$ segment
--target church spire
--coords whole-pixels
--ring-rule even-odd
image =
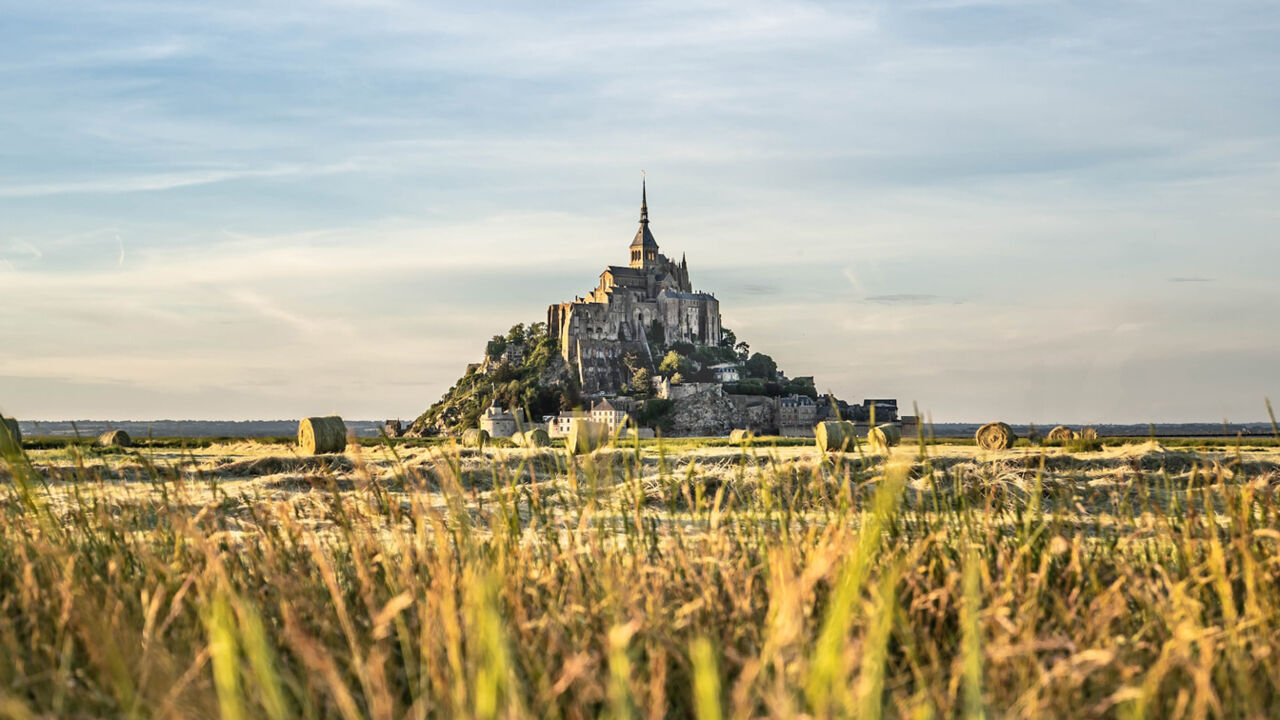
[[[647,204],[647,183],[642,178],[642,198],[640,226],[630,246],[630,267],[647,270],[657,265],[659,248],[649,228],[649,222]]]
[[[641,224],[648,224],[647,195],[647,184],[644,172],[642,170],[642,198],[641,215],[640,220]]]

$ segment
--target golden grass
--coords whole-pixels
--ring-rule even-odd
[[[342,459],[304,457],[245,442],[202,449],[79,454],[73,449],[6,456],[0,515],[0,712],[19,717],[719,717],[1264,717],[1280,702],[1280,454],[1273,450],[1190,453],[1148,444],[1075,455],[1059,448],[988,452],[970,447],[899,446],[886,456],[823,455],[811,447],[709,447],[677,452],[641,442],[580,457],[550,449],[352,447]]]

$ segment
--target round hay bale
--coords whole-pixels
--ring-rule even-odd
[[[97,445],[103,447],[127,447],[131,446],[131,438],[127,432],[122,430],[109,430],[101,434],[97,439]]]
[[[1052,429],[1047,436],[1047,440],[1051,442],[1065,443],[1075,439],[1078,437],[1077,433],[1065,426],[1057,426]]]
[[[571,454],[586,454],[592,452],[609,444],[611,436],[607,425],[583,419],[573,419],[570,424],[569,432],[566,438],[566,446]]]
[[[1011,448],[1017,439],[1016,435],[1008,424],[1001,422],[993,422],[980,427],[975,435],[976,443],[982,448],[988,450],[999,450]]]
[[[843,452],[854,451],[858,446],[857,432],[854,423],[847,421],[826,421],[815,426],[814,431],[816,445],[820,452]]]
[[[511,439],[516,446],[527,448],[534,448],[549,447],[551,442],[549,434],[545,430],[538,428],[514,434]]]
[[[897,446],[901,440],[901,434],[900,430],[896,425],[890,424],[883,424],[868,430],[867,436],[867,440],[873,452],[879,452],[886,451],[891,447]]]
[[[739,443],[744,442],[754,437],[753,433],[746,429],[735,429],[730,432],[729,439],[732,442]]]
[[[347,430],[342,418],[338,416],[329,416],[325,417],[308,417],[300,421],[298,432],[298,444],[303,453],[313,455],[344,452],[347,445]]]
[[[21,450],[22,446],[22,436],[20,428],[17,421],[11,418],[0,418],[4,421],[0,423],[0,455]]]
[[[482,449],[489,443],[491,437],[488,431],[482,429],[472,428],[464,431],[461,437],[462,444],[466,447]]]
[[[1097,428],[1087,427],[1081,429],[1077,435],[1078,439],[1093,441],[1098,439],[1098,433],[1096,429]]]

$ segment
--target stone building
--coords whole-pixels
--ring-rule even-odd
[[[611,432],[615,431],[618,427],[626,425],[630,418],[629,411],[620,408],[608,399],[606,399],[591,406],[590,415],[592,420],[607,426]]]
[[[561,412],[559,415],[546,417],[548,433],[554,436],[562,436],[568,434],[574,420],[588,420],[606,425],[611,433],[616,431],[621,427],[626,427],[632,424],[632,412],[635,406],[631,398],[623,397],[614,397],[593,403],[588,411],[577,410]]]
[[[657,363],[650,350],[648,338],[659,347],[677,342],[699,345],[719,345],[722,333],[718,300],[710,294],[692,290],[686,259],[677,263],[661,253],[649,227],[646,187],[642,186],[640,226],[629,248],[629,266],[609,266],[600,275],[597,287],[584,297],[550,306],[548,310],[548,330],[559,339],[561,354],[579,379],[584,395],[597,395],[622,391],[632,378],[622,359],[631,351],[652,369]]]
[[[779,434],[783,436],[796,437],[812,437],[817,419],[817,406],[814,400],[804,395],[793,395],[779,398],[777,402],[777,410]]]
[[[495,401],[485,412],[479,421],[480,429],[487,431],[492,438],[509,438],[518,431],[530,429],[525,421],[523,410],[517,409],[514,414],[503,409]]]

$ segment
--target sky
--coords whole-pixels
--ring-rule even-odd
[[[0,2],[0,412],[26,419],[256,419],[339,413],[350,418],[415,418],[452,384],[495,332],[545,319],[545,307],[591,290],[604,265],[625,263],[638,217],[641,170],[647,171],[651,228],[666,255],[687,254],[693,284],[719,298],[724,324],[791,375],[808,375],[843,398],[894,397],[938,421],[1089,422],[1260,421],[1280,389],[1280,6],[1267,2],[1091,2],[926,0],[873,2],[425,3],[390,0],[311,2]]]

